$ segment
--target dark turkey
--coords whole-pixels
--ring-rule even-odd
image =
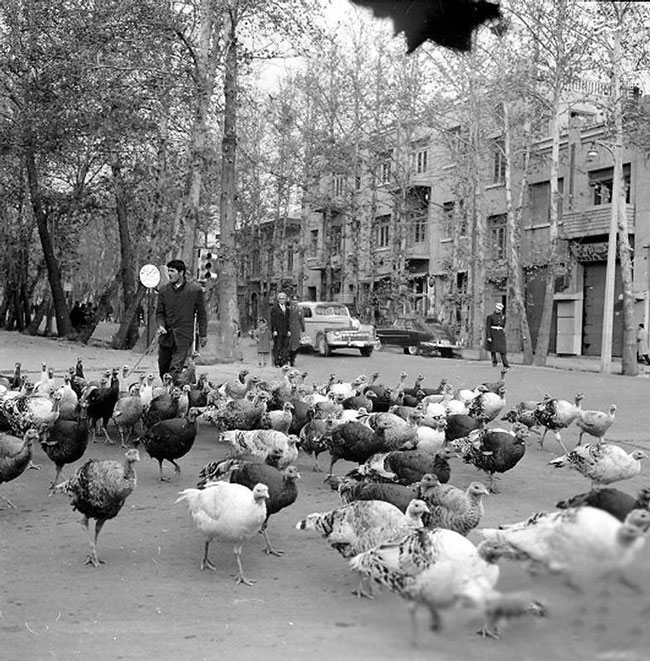
[[[635,509],[650,509],[650,487],[643,488],[635,498],[615,488],[609,487],[604,487],[587,492],[579,494],[567,499],[559,501],[556,505],[559,509],[565,509],[583,506],[589,506],[604,510],[623,522],[631,511]]]
[[[180,475],[181,471],[180,467],[175,460],[187,454],[192,447],[196,438],[197,430],[197,423],[196,419],[199,412],[198,408],[191,408],[184,417],[174,418],[160,421],[147,430],[135,443],[137,446],[140,442],[147,451],[150,457],[155,459],[159,462],[160,476],[161,481],[167,481],[163,474],[163,461],[167,460],[175,466],[175,475]]]
[[[516,423],[510,431],[504,429],[490,428],[473,431],[466,439],[458,439],[451,444],[461,453],[464,461],[487,473],[489,480],[488,489],[493,493],[497,492],[494,482],[496,478],[495,473],[504,473],[514,468],[523,457],[526,449],[525,440],[528,434],[527,428],[523,425]]]

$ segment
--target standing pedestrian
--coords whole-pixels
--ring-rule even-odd
[[[650,365],[650,363],[648,333],[643,323],[640,323],[638,327],[637,336],[637,360],[641,362],[645,361],[646,364]]]
[[[488,315],[486,319],[486,339],[485,348],[490,352],[493,366],[497,367],[497,353],[500,357],[504,368],[509,368],[509,363],[507,357],[507,349],[505,331],[505,323],[504,306],[500,303],[496,303],[494,312]]]
[[[271,306],[270,315],[270,320],[271,332],[273,340],[273,361],[275,366],[280,367],[288,363],[289,359],[291,330],[290,325],[290,309],[287,303],[287,296],[283,291],[277,294],[275,305]]]
[[[198,325],[200,347],[204,347],[207,342],[207,318],[203,290],[198,284],[187,280],[185,263],[181,260],[175,259],[167,263],[168,283],[159,289],[156,311],[156,321],[158,326],[159,344],[158,362],[160,377],[169,372],[176,382],[194,343],[195,319]]]
[[[299,298],[295,295],[291,297],[290,314],[290,329],[291,333],[290,342],[289,362],[292,367],[295,363],[296,357],[301,345],[300,342],[302,334],[305,330],[305,324],[302,309],[298,306]]]
[[[262,367],[266,367],[271,349],[271,331],[265,318],[259,318],[257,328],[254,332],[254,337],[256,341],[257,345],[258,366]]]

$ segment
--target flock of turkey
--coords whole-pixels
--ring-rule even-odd
[[[496,382],[456,388],[443,379],[437,388],[425,388],[422,374],[409,386],[404,372],[395,387],[380,384],[378,373],[343,383],[333,375],[326,384],[306,383],[307,374],[286,365],[272,381],[242,369],[237,378],[216,385],[190,365],[176,384],[149,374],[130,384],[128,367],[109,371],[99,380],[86,379],[80,358],[61,381],[43,364],[41,378],[31,385],[17,362],[14,373],[0,376],[0,485],[35,467],[31,459],[37,442],[54,465],[52,492],[68,494],[88,532],[89,552],[86,562],[98,567],[97,538],[106,521],[115,518],[136,486],[135,463],[140,460],[140,447],[158,462],[160,481],[167,481],[162,464],[169,461],[180,476],[178,460],[192,450],[200,420],[229,451],[226,458],[203,465],[194,487],[182,490],[176,502],[184,501],[205,543],[200,568],[217,570],[208,553],[214,539],[232,543],[238,567],[237,582],[249,585],[255,582],[244,574],[241,557],[243,543],[257,532],[264,534],[266,554],[281,555],[269,540],[269,518],[299,499],[297,460],[301,451],[312,459],[314,471],[322,471],[318,456],[327,452],[330,464],[322,489],[337,491],[331,510],[312,513],[296,523],[296,529],[319,532],[361,577],[356,594],[372,597],[375,584],[403,596],[412,614],[422,605],[430,612],[432,629],[439,629],[443,609],[469,608],[485,619],[482,634],[497,637],[499,621],[528,614],[543,615],[546,607],[531,595],[499,590],[499,560],[525,561],[531,572],[557,573],[574,589],[610,576],[636,589],[624,571],[642,547],[650,524],[650,487],[633,496],[607,485],[639,475],[644,451],[627,452],[605,438],[615,419],[616,405],[605,411],[583,409],[581,393],[572,402],[548,395],[537,401],[523,401],[508,411],[506,404],[506,369]],[[497,491],[498,477],[515,469],[525,454],[531,434],[538,434],[540,447],[550,430],[565,453],[548,464],[577,470],[591,482],[590,490],[557,503],[558,510],[492,529],[480,528],[486,494]],[[125,452],[122,461],[88,459],[66,480],[61,479],[65,466],[83,459],[90,441],[114,444],[108,430],[113,423]],[[474,481],[464,490],[452,485],[455,461],[473,465],[486,475],[485,483]],[[580,430],[578,445],[568,452],[560,433],[574,423]],[[355,469],[338,476],[333,471],[340,460],[356,463]],[[497,419],[512,422],[510,430],[497,425]],[[583,433],[595,439],[583,445]]]

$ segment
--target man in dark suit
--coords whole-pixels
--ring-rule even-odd
[[[276,298],[276,303],[271,307],[270,314],[270,324],[273,341],[273,357],[274,365],[280,367],[286,364],[290,361],[291,321],[290,307],[287,303],[287,295],[283,292],[279,292]]]
[[[486,343],[485,348],[490,352],[493,366],[497,367],[497,353],[500,357],[504,368],[509,368],[509,363],[507,357],[507,351],[505,329],[505,323],[504,306],[500,303],[496,303],[494,312],[486,317]]]

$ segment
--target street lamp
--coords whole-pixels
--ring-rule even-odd
[[[618,141],[611,145],[602,141],[593,141],[587,154],[588,160],[593,160],[598,154],[596,144],[600,145],[609,151],[614,159],[613,170],[612,190],[610,199],[611,207],[610,224],[609,228],[604,300],[603,307],[603,320],[601,346],[601,353],[600,372],[611,373],[612,357],[613,331],[614,303],[618,220],[618,206],[620,194],[622,171],[622,144]]]

